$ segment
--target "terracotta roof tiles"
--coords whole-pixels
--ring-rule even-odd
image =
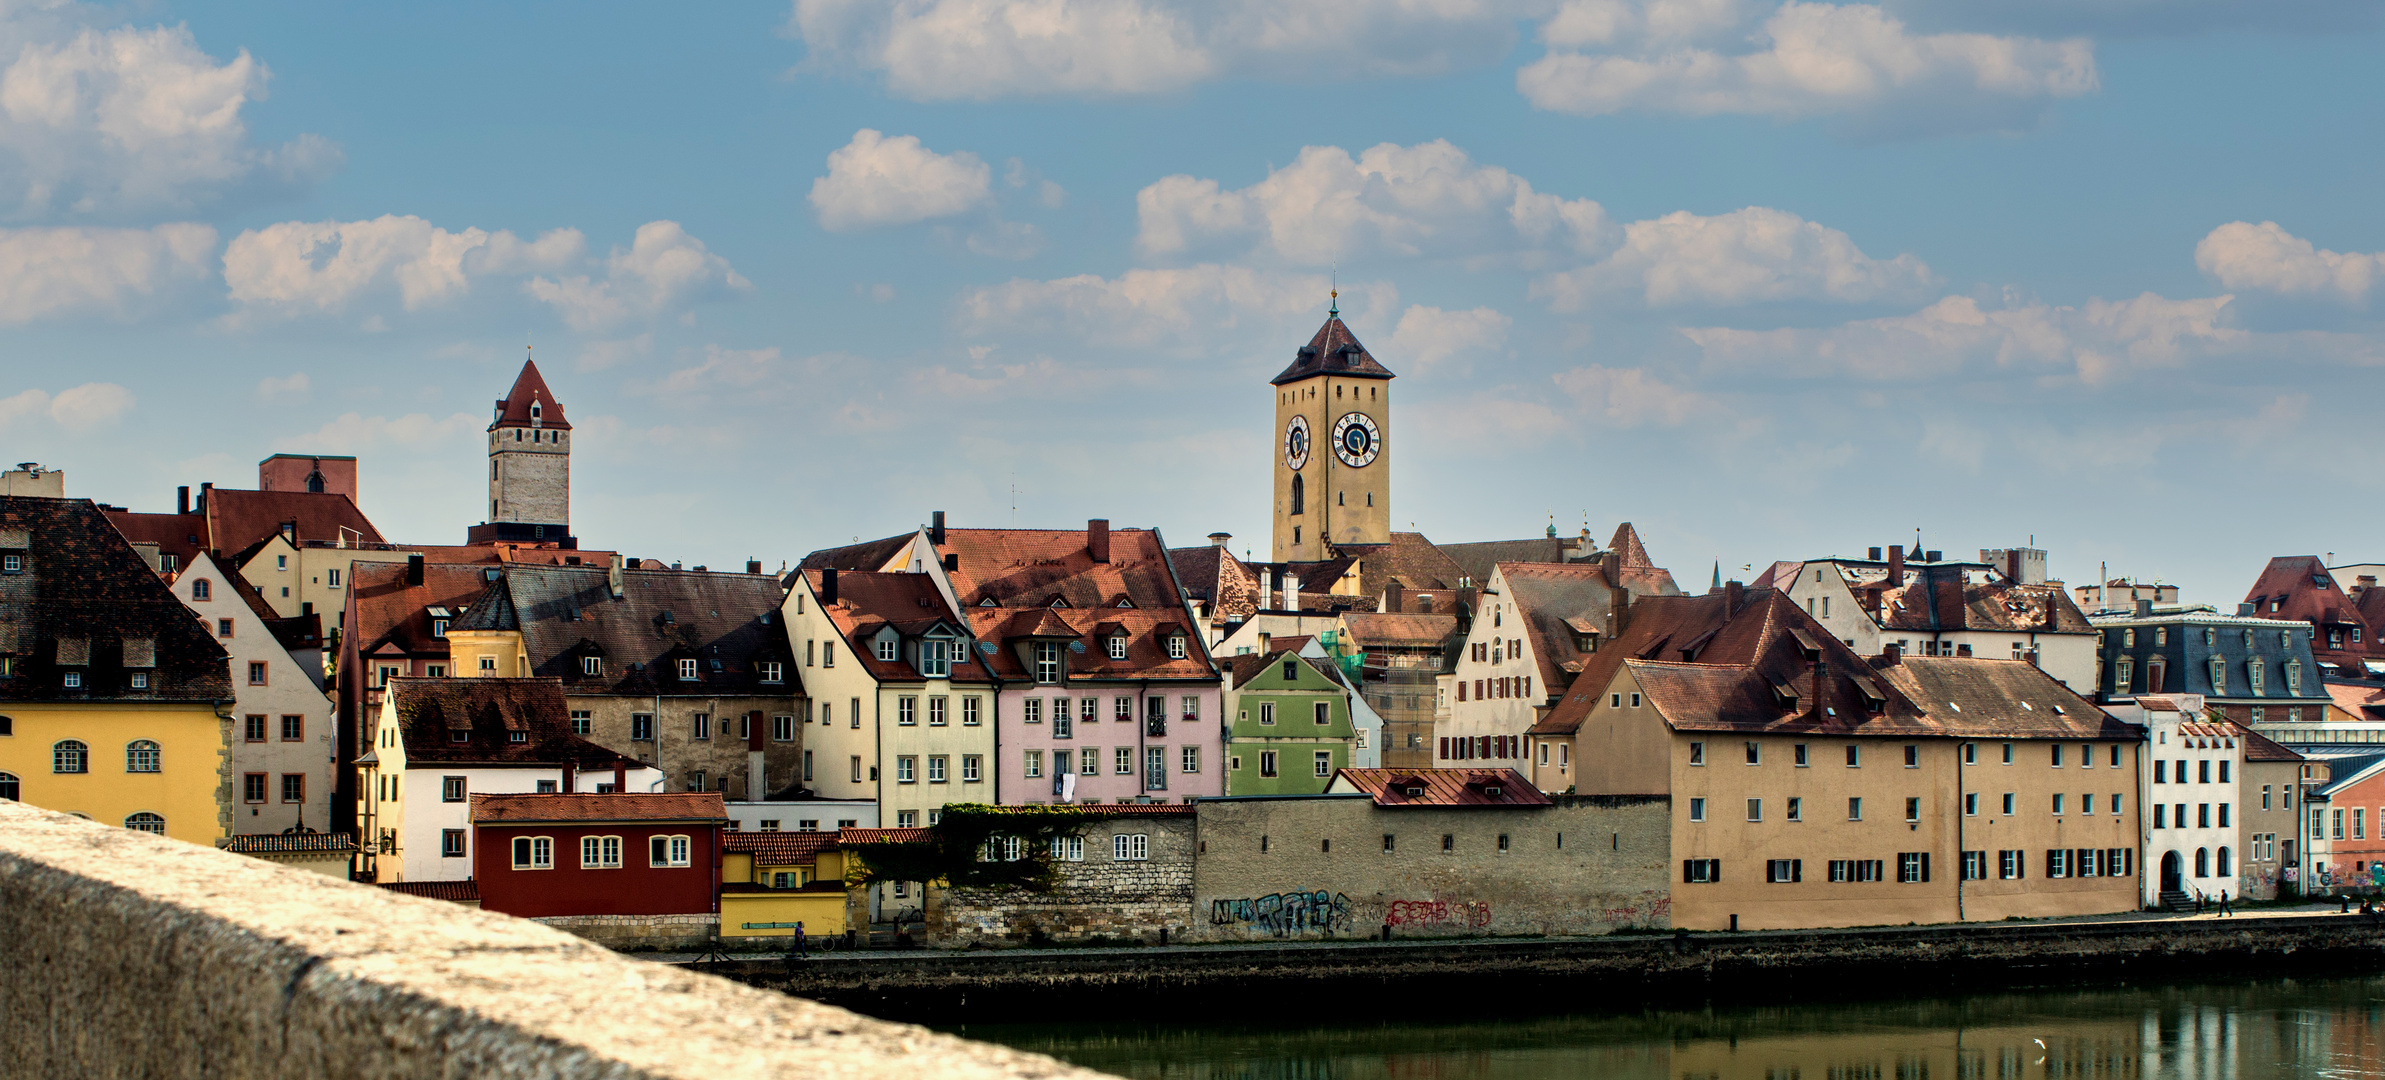
[[[1511,769],[1435,768],[1402,769],[1386,768],[1345,768],[1340,770],[1328,791],[1354,789],[1371,796],[1377,805],[1386,808],[1423,807],[1546,807],[1554,802]]]
[[[722,794],[717,792],[689,793],[477,793],[470,795],[470,813],[473,823],[537,823],[646,821],[707,823],[727,820]]]

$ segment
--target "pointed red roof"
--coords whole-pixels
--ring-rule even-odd
[[[1299,350],[1292,364],[1270,382],[1279,385],[1319,375],[1341,375],[1347,377],[1390,379],[1396,376],[1373,358],[1336,314],[1330,316],[1308,345]]]
[[[1624,567],[1649,567],[1654,565],[1631,523],[1625,522],[1619,525],[1608,548],[1618,556],[1620,565]]]
[[[527,361],[507,395],[496,403],[495,417],[489,429],[533,427],[532,403],[539,405],[537,426],[549,429],[570,429],[562,406],[545,383],[534,363]]]

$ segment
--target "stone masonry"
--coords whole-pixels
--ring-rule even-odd
[[[1190,927],[1197,841],[1194,814],[1179,813],[1122,815],[1097,822],[1081,831],[1083,861],[1059,860],[1060,884],[1048,894],[1019,889],[930,888],[925,912],[927,945],[940,948],[1096,941],[1157,943],[1164,932],[1171,941],[1183,940]],[[1147,851],[1147,858],[1117,858],[1120,836],[1129,838],[1127,852]]]
[[[719,918],[717,914],[674,914],[670,915],[587,915],[542,917],[531,920],[569,933],[618,951],[687,951],[704,949],[718,936]]]

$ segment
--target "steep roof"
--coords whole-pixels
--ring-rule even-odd
[[[426,563],[422,585],[407,584],[407,563],[356,563],[352,565],[346,635],[367,663],[377,653],[397,652],[411,655],[446,656],[449,651],[446,639],[432,635],[430,607],[444,607],[452,615],[463,611],[488,591],[487,566]]]
[[[839,547],[816,550],[805,556],[798,565],[797,570],[808,570],[832,568],[845,571],[880,571],[917,536],[914,531],[874,540]]]
[[[233,698],[225,651],[90,500],[0,496],[0,551],[24,557],[22,573],[0,575],[0,654],[19,657],[19,677],[0,681],[0,701],[112,701],[223,702]],[[62,685],[67,670],[77,673],[83,685],[71,689]],[[148,687],[132,688],[132,673],[146,673]]]
[[[820,610],[844,641],[847,662],[858,663],[874,678],[883,682],[920,682],[924,678],[903,654],[892,660],[879,660],[864,640],[888,625],[907,637],[929,632],[940,622],[968,632],[972,623],[950,611],[931,577],[924,573],[839,571],[837,602],[820,604]],[[950,679],[957,683],[984,682],[992,680],[981,651],[971,650],[966,658],[952,667]],[[825,569],[799,570],[814,595],[818,597]]]
[[[209,488],[201,494],[201,506],[186,514],[106,511],[107,518],[127,539],[154,543],[186,565],[200,549],[232,553],[248,551],[291,522],[298,541],[338,542],[344,537],[349,544],[384,544],[384,538],[345,493]]]
[[[482,631],[515,631],[521,628],[505,579],[501,579],[490,584],[472,604],[452,620],[449,630]]]
[[[1214,544],[1197,547],[1169,549],[1168,557],[1176,576],[1190,598],[1207,603],[1215,600],[1221,563],[1232,557],[1223,547]]]
[[[1266,653],[1248,653],[1235,655],[1230,671],[1231,685],[1238,689],[1271,669],[1272,665],[1282,660],[1298,659],[1337,687],[1346,685],[1328,658],[1298,656],[1298,650],[1308,637],[1282,639],[1273,643],[1273,647]]]
[[[821,852],[838,848],[840,839],[838,832],[754,832],[738,831],[724,834],[721,847],[725,853],[750,855],[759,866],[791,866],[808,864]]]
[[[1067,666],[1070,681],[1133,678],[1200,679],[1216,677],[1201,637],[1188,622],[1174,566],[1156,529],[1108,529],[1106,561],[1093,561],[1089,530],[965,529],[948,528],[936,550],[949,568],[946,573],[975,638],[1003,646],[1024,637],[1064,637],[1084,647],[1072,650]],[[979,658],[1006,680],[1030,677],[1018,650],[1003,648]],[[1124,659],[1111,659],[1107,640],[1122,635],[1128,640]],[[1183,638],[1186,656],[1169,656],[1167,638]]]
[[[1577,646],[1575,623],[1584,622],[1603,631],[1614,602],[1614,588],[1626,589],[1634,599],[1645,596],[1679,594],[1667,573],[1647,567],[1625,567],[1612,577],[1607,561],[1569,564],[1529,563],[1502,563],[1497,569],[1531,641],[1542,687],[1562,687],[1582,668],[1585,655]]]
[[[410,767],[421,765],[559,765],[566,761],[588,768],[610,767],[615,761],[628,761],[634,768],[645,766],[570,733],[569,708],[558,680],[551,678],[396,678],[388,682]]]
[[[1973,580],[1960,562],[1908,565],[1906,585],[1893,589],[1881,582],[1876,603],[1876,622],[1885,629],[1921,632],[1975,630],[2008,631],[2019,633],[2093,633],[2092,628],[2064,588],[2050,584],[2022,585],[1999,576],[1987,581]]]
[[[690,793],[476,793],[470,795],[470,818],[475,823],[650,822],[715,822],[727,820],[722,794],[716,792]]]
[[[1393,373],[1376,361],[1337,315],[1329,316],[1307,345],[1298,350],[1292,363],[1270,382],[1277,385],[1321,375],[1335,375],[1343,377],[1389,379],[1394,377]]]
[[[778,611],[784,593],[775,575],[683,570],[623,570],[621,596],[611,594],[608,566],[509,566],[495,585],[522,633],[533,675],[558,677],[572,694],[731,694],[800,695],[802,690]],[[780,683],[760,683],[759,661],[780,661]],[[696,659],[697,677],[681,680],[675,660]],[[583,657],[601,657],[601,675],[585,675]]]
[[[1511,769],[1429,768],[1406,769],[1380,768],[1346,768],[1339,770],[1329,789],[1354,789],[1371,796],[1377,806],[1392,809],[1410,807],[1545,807],[1554,802]]]
[[[1362,648],[1440,648],[1457,630],[1457,617],[1446,614],[1391,613],[1368,613],[1350,612],[1343,615],[1341,620],[1352,641]]]
[[[546,385],[534,363],[526,360],[514,384],[497,404],[494,418],[488,430],[494,431],[503,428],[524,428],[533,426],[532,404],[540,405],[537,427],[568,430],[572,427],[565,418],[563,407]]]

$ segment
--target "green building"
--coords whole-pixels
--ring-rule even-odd
[[[1226,795],[1290,795],[1323,793],[1338,770],[1350,765],[1355,736],[1347,690],[1330,672],[1331,659],[1299,656],[1291,649],[1234,656],[1227,708],[1232,723],[1227,743]]]

